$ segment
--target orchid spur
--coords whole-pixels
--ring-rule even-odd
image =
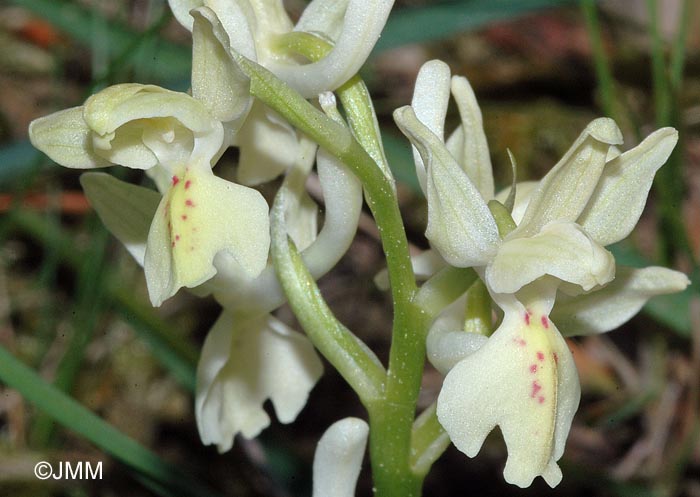
[[[580,394],[574,360],[550,315],[561,316],[556,310],[557,292],[570,296],[567,311],[575,316],[580,308],[587,310],[577,318],[592,321],[587,326],[597,332],[608,331],[633,316],[652,295],[681,291],[689,283],[684,274],[658,267],[625,272],[620,285],[615,282],[615,258],[603,247],[626,237],[639,219],[656,170],[664,164],[677,140],[677,133],[668,127],[657,131],[632,150],[620,155],[616,147],[622,143],[622,135],[612,119],[597,119],[591,123],[557,165],[524,195],[514,192],[509,201],[498,197],[519,214],[514,220],[505,206],[493,198],[493,179],[479,109],[467,80],[451,76],[444,63],[428,62],[417,82],[413,106],[396,110],[395,119],[419,153],[415,164],[428,200],[428,224],[426,236],[448,265],[474,268],[504,315],[501,324],[491,337],[443,329],[428,341],[432,360],[447,375],[438,400],[437,416],[454,444],[468,456],[476,456],[486,436],[496,425],[500,426],[509,454],[504,473],[506,481],[526,488],[539,474],[553,487],[562,479],[558,465]],[[463,122],[446,143],[442,141],[443,125],[451,85]],[[615,319],[601,314],[607,299],[614,301]],[[459,343],[464,353],[455,355],[454,344]],[[430,106],[427,91],[430,86],[434,103]],[[597,291],[606,298],[596,298]]]

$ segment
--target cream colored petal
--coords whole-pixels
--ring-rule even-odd
[[[193,29],[193,19],[190,15],[191,10],[201,7],[205,4],[204,0],[168,0],[169,7],[177,21],[184,27],[190,31]]]
[[[239,165],[237,179],[240,183],[251,186],[270,181],[281,174],[293,165],[299,153],[299,142],[296,132],[293,127],[260,102],[256,101],[253,106],[243,126],[236,137],[236,144],[240,149]]]
[[[301,254],[307,267],[314,278],[318,278],[334,266],[347,251],[354,238],[357,228],[362,207],[362,187],[358,179],[339,161],[320,148],[317,154],[317,163],[319,179],[323,190],[325,208],[323,225],[316,240]]]
[[[299,142],[299,151],[295,163],[287,173],[285,180],[291,193],[287,198],[287,229],[298,250],[302,251],[312,244],[318,233],[318,207],[305,189],[306,181],[315,161],[317,145],[303,135]]]
[[[662,128],[648,136],[642,143],[607,163],[597,187],[578,221],[586,232],[601,245],[608,245],[626,238],[635,226],[643,210],[654,176],[659,168],[666,162],[678,140],[678,132],[672,128]]]
[[[80,176],[80,181],[86,196],[107,229],[120,241],[139,264],[143,266],[149,229],[161,198],[159,194],[152,190],[121,181],[108,174],[102,173],[86,173]]]
[[[552,459],[542,475],[551,488],[555,486],[562,480],[562,474],[556,463],[563,456],[567,439],[575,413],[578,409],[581,395],[580,382],[572,354],[561,334],[557,330],[555,339],[554,350],[556,354],[558,376],[557,385],[557,412],[555,422]],[[550,321],[550,328],[554,334],[555,327],[553,321]]]
[[[437,328],[431,331],[428,336],[427,343],[427,357],[431,364],[443,375],[447,375],[452,368],[461,361],[481,348],[489,338],[479,333],[452,330],[450,331]]]
[[[230,46],[235,51],[252,60],[257,60],[257,56],[255,43],[256,33],[256,23],[254,10],[250,0],[205,0],[205,5],[211,9],[216,15],[224,29],[227,35]]]
[[[511,238],[534,235],[548,222],[555,220],[568,221],[576,221],[588,202],[595,189],[603,169],[610,145],[622,144],[622,135],[614,120],[607,118],[599,118],[590,123],[565,155],[540,182],[538,189],[534,192],[520,225],[510,234]]]
[[[255,26],[253,30],[256,46],[266,48],[267,42],[276,35],[286,33],[293,29],[293,25],[285,7],[283,0],[246,0],[253,15],[252,22]],[[230,0],[215,0],[219,2],[225,2]]]
[[[641,269],[618,267],[615,279],[602,289],[587,294],[571,297],[562,294],[558,295],[551,318],[556,321],[565,336],[587,335],[607,332],[620,326],[636,314],[651,297],[679,292],[685,289],[690,283],[685,274],[661,267],[649,267]]]
[[[346,418],[335,423],[328,428],[319,441],[315,452],[313,466],[313,488],[312,497],[354,497],[355,489],[365,451],[369,428],[366,422],[358,418]]]
[[[464,330],[466,295],[446,307],[431,326],[426,343],[426,352],[428,360],[441,374],[446,375],[456,364],[482,347],[489,338],[481,333],[469,333]]]
[[[269,418],[262,406],[269,398],[281,423],[291,423],[305,405],[309,393],[322,373],[322,365],[311,344],[305,336],[291,330],[280,321],[269,315],[238,321],[231,313],[224,311],[209,333],[203,347],[197,373],[197,387],[195,403],[197,422],[203,444],[216,444],[221,453],[232,448],[234,435],[240,433],[247,438],[253,438],[269,425]]]
[[[444,141],[444,126],[450,94],[450,68],[443,62],[437,59],[426,62],[421,68],[417,76],[411,105],[418,119],[441,140]],[[426,193],[426,168],[417,148],[412,145],[412,150],[418,179],[422,190]]]
[[[137,120],[129,123],[117,129],[114,133],[110,134],[108,140],[93,136],[93,149],[95,153],[114,164],[130,168],[147,170],[150,169],[159,163],[159,159],[153,149],[148,146],[144,142],[144,128],[145,120]],[[170,152],[166,147],[162,147],[166,150]]]
[[[250,109],[252,98],[250,94],[250,80],[233,60],[230,54],[230,40],[213,11],[204,7],[191,12],[194,19],[193,31],[192,82],[192,96],[205,104],[212,116],[221,121],[238,123],[235,128],[239,127]],[[235,2],[229,2],[234,7]]]
[[[481,111],[473,91],[467,79],[460,76],[453,76],[451,82],[451,90],[459,109],[461,124],[451,135],[446,143],[447,148],[453,155],[462,168],[480,192],[485,201],[492,199],[494,195],[494,180],[488,145],[484,131]]]
[[[542,475],[550,486],[555,486],[562,477],[556,462],[560,451],[559,440],[565,440],[570,422],[571,407],[578,405],[579,392],[576,377],[571,377],[573,362],[562,338],[547,316],[531,313],[523,309],[519,312],[507,312],[500,327],[481,348],[458,363],[447,375],[438,399],[437,416],[456,447],[470,457],[474,457],[479,451],[487,434],[499,425],[509,454],[504,472],[505,480],[520,487],[528,487],[535,477]]]
[[[612,254],[596,243],[575,223],[554,221],[544,226],[539,233],[528,238],[517,238],[506,241],[499,249],[495,257],[486,270],[486,282],[492,292],[511,294],[516,292],[526,285],[545,275],[550,275],[561,280],[578,285],[586,290],[608,283],[615,277],[615,262]]]
[[[447,265],[445,261],[436,250],[428,249],[415,256],[411,256],[411,262],[413,271],[418,281],[425,281]],[[383,269],[375,276],[374,281],[375,285],[381,290],[385,291],[390,288],[388,273],[387,269]]]
[[[134,120],[152,118],[176,118],[183,126],[196,133],[204,133],[210,131],[213,125],[213,119],[201,102],[184,93],[171,91],[157,86],[130,83],[111,86],[92,96],[85,103],[83,114],[85,121],[94,132],[102,137],[108,135],[124,124]]]
[[[401,130],[419,150],[424,161],[428,166],[427,181],[428,221],[426,235],[432,245],[449,264],[459,267],[464,267],[484,265],[492,258],[500,241],[497,226],[484,200],[476,188],[459,166],[440,140],[416,118],[411,107],[407,106],[394,111],[394,117]]]
[[[265,268],[269,247],[269,229],[268,206],[261,194],[252,189],[215,177],[211,172],[193,165],[180,176],[173,176],[173,185],[163,198],[158,208],[149,233],[145,258],[145,271],[150,297],[154,306],[158,306],[182,287],[192,287],[202,284],[216,274],[215,257],[220,253],[226,253],[234,259],[240,272],[247,278],[254,278]]]
[[[323,34],[335,42],[338,38],[342,31],[344,15],[347,8],[348,0],[312,0],[306,7],[295,27],[294,31],[317,33]]]
[[[357,73],[366,60],[380,35],[393,4],[393,0],[350,0],[344,18],[343,29],[332,51],[320,61],[300,66],[274,60],[266,61],[265,66],[281,79],[308,98],[314,97],[324,91],[332,91],[336,89]]]
[[[362,186],[355,176],[336,159],[319,149],[317,156],[318,173],[325,201],[324,223],[315,241],[301,253],[304,262],[314,279],[318,279],[334,266],[346,252],[354,238],[362,207]],[[220,285],[215,297],[226,306],[244,309],[248,307],[261,305],[269,309],[274,309],[284,302],[284,297],[272,265],[268,265],[264,272],[251,281],[241,279],[230,269],[221,268],[223,273],[214,280]]]
[[[110,166],[110,162],[96,154],[93,149],[90,130],[83,118],[83,107],[66,109],[32,121],[29,127],[29,137],[33,146],[44,153],[57,163],[65,167],[83,169],[103,167]]]
[[[163,195],[168,191],[172,183],[172,174],[165,166],[157,165],[145,171],[146,175],[153,181],[156,186],[157,190]]]

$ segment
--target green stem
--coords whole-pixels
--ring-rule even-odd
[[[411,434],[425,357],[425,336],[429,323],[424,312],[414,301],[417,289],[409,254],[407,239],[399,209],[393,180],[345,128],[318,111],[298,94],[263,68],[237,55],[238,66],[251,78],[251,93],[276,111],[346,165],[358,176],[364,187],[368,204],[379,230],[387,264],[393,300],[394,314],[391,349],[383,400],[368,409],[370,418],[370,448],[376,496],[416,497],[420,495],[423,476],[413,473],[410,462]],[[354,111],[351,105],[344,106],[347,112],[355,117],[349,118],[350,123],[367,123],[366,114],[362,115],[356,110],[363,107],[362,103]],[[365,125],[355,136],[372,135]],[[319,41],[309,45],[312,50],[318,50]]]
[[[296,316],[314,345],[343,377],[358,395],[368,410],[379,400],[384,389],[385,372],[376,356],[353,334],[337,320],[325,302],[317,285],[292,242],[288,238],[284,218],[284,205],[287,186],[283,185],[279,192],[272,210],[272,256],[276,272],[290,304]]]
[[[357,74],[336,90],[346,112],[348,121],[356,139],[385,173],[388,177],[392,177],[389,168],[384,152],[375,112],[369,92],[363,80]],[[279,36],[274,44],[275,48],[281,52],[293,52],[301,55],[313,62],[320,60],[330,52],[333,48],[331,44],[311,34],[302,32],[291,32]]]

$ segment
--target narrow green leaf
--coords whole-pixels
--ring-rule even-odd
[[[10,387],[16,390],[28,401],[47,413],[58,422],[86,438],[140,474],[157,483],[154,487],[162,496],[215,497],[213,492],[194,480],[181,469],[171,465],[90,411],[72,398],[46,382],[3,347],[0,347],[0,379]]]
[[[152,308],[146,305],[135,296],[132,289],[125,287],[118,274],[111,273],[102,280],[107,287],[105,299],[109,300],[132,326],[137,334],[150,348],[154,355],[173,376],[176,380],[190,391],[195,391],[195,370],[199,352],[174,332],[172,325],[165,322],[154,313]],[[76,250],[71,238],[62,233],[58,227],[45,224],[40,216],[27,211],[17,210],[7,215],[8,222],[13,223],[15,227],[38,240],[46,246],[58,251],[62,259],[76,270],[80,267],[84,260],[84,254],[80,251]]]
[[[352,387],[366,406],[379,399],[384,386],[385,371],[373,352],[349,330],[337,320],[323,298],[317,285],[308,271],[294,245],[288,238],[284,219],[285,213],[285,195],[289,193],[284,185],[278,193],[271,215],[272,255],[277,275],[294,312],[312,343],[331,363]]]

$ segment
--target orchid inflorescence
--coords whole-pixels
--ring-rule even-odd
[[[538,182],[515,183],[496,193],[481,113],[469,83],[439,61],[429,61],[420,71],[411,105],[395,110],[394,119],[413,146],[417,177],[428,202],[427,238],[432,248],[410,260],[390,170],[386,165],[374,110],[357,73],[380,35],[393,1],[312,0],[295,26],[279,0],[169,0],[176,19],[193,34],[192,92],[180,93],[150,85],[120,84],[104,89],[79,106],[38,119],[29,126],[32,143],[61,166],[88,170],[116,165],[146,171],[156,189],[130,184],[105,173],[89,172],[80,177],[85,193],[106,226],[144,269],[150,300],[157,307],[184,287],[199,295],[213,295],[223,310],[203,344],[197,375],[196,416],[202,442],[229,451],[237,434],[255,438],[271,421],[262,404],[270,398],[279,422],[294,422],[322,371],[319,350],[357,392],[368,411],[370,423],[351,417],[334,424],[320,440],[314,465],[314,496],[353,496],[368,437],[378,495],[418,495],[423,477],[449,441],[471,458],[477,455],[487,434],[499,425],[509,453],[504,472],[507,482],[526,488],[539,475],[552,487],[563,478],[558,464],[581,395],[576,368],[564,337],[608,332],[628,320],[653,296],[681,291],[689,284],[684,274],[660,267],[620,268],[606,247],[628,236],[640,217],[656,171],[664,164],[678,140],[673,128],[661,128],[629,151],[621,153],[622,132],[609,117],[592,121],[560,161]],[[363,193],[382,233],[395,309],[392,352],[387,370],[370,349],[334,318],[313,282],[336,264],[352,243],[362,208]],[[446,378],[435,405],[413,421],[425,356]],[[324,224],[318,229],[318,208],[304,187],[315,163],[325,202]],[[294,331],[272,313],[288,299],[307,334]],[[214,167],[229,146],[240,149],[235,180]],[[454,97],[462,122],[445,141],[445,120],[450,94]],[[272,210],[256,187],[282,177]],[[416,442],[430,418],[442,427],[429,442]]]

